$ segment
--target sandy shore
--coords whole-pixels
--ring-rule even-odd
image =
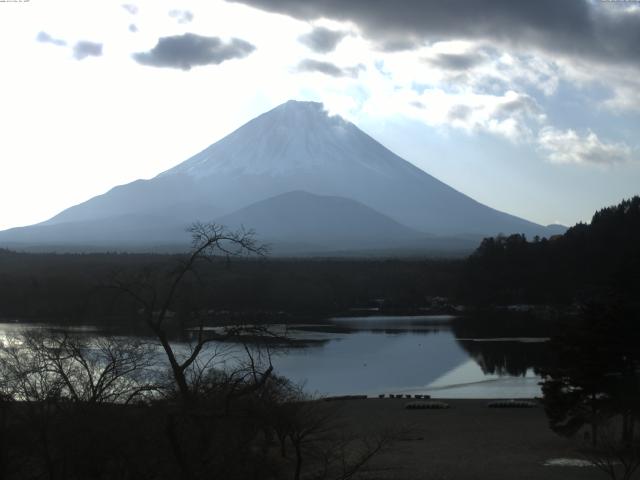
[[[523,409],[487,408],[488,400],[445,400],[451,407],[445,410],[408,410],[403,407],[408,400],[397,399],[340,400],[340,409],[354,429],[378,429],[406,427],[406,433],[385,452],[376,457],[363,477],[369,479],[480,479],[539,480],[606,479],[605,475],[594,467],[544,466],[548,460],[562,458],[582,459],[577,447],[579,442],[565,439],[556,435],[550,430],[542,407]]]

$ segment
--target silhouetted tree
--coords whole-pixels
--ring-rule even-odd
[[[155,357],[148,345],[136,340],[108,337],[93,339],[62,333],[43,331],[28,331],[5,337],[0,348],[0,395],[3,399],[2,414],[11,406],[12,418],[3,420],[3,433],[8,429],[14,432],[12,447],[16,444],[21,446],[11,457],[14,470],[23,465],[36,479],[40,470],[50,479],[76,478],[71,472],[71,465],[78,467],[87,457],[81,454],[77,459],[72,458],[79,449],[87,449],[89,445],[83,445],[80,434],[98,426],[106,433],[93,409],[117,403],[123,405],[148,397],[151,392],[157,392],[161,387],[154,382],[153,370]],[[83,420],[87,415],[93,418],[88,426]],[[96,445],[92,455],[102,451]]]
[[[586,458],[596,467],[604,473],[612,480],[630,480],[633,476],[640,466],[640,438],[633,438],[629,441],[625,441],[621,440],[621,436],[616,424],[613,421],[603,422],[598,431],[597,446],[586,448],[583,452]]]
[[[465,279],[463,283],[464,295],[481,303],[571,303],[577,298],[591,298],[595,295],[609,295],[612,290],[619,296],[624,296],[626,302],[638,302],[640,285],[640,195],[614,206],[605,208],[595,213],[590,224],[579,223],[568,229],[566,233],[537,241],[529,242],[521,235],[500,236],[484,239],[467,263]]]
[[[253,231],[240,230],[233,232],[220,225],[211,223],[195,223],[188,229],[192,236],[192,247],[190,253],[171,270],[162,274],[147,270],[132,277],[117,276],[113,281],[111,286],[128,295],[138,305],[143,321],[159,341],[166,355],[176,385],[182,399],[188,402],[191,398],[192,390],[188,382],[189,370],[207,344],[214,341],[219,341],[245,334],[251,329],[245,326],[226,326],[223,332],[205,332],[205,315],[200,311],[196,320],[197,330],[197,337],[188,355],[184,359],[177,355],[169,340],[170,318],[179,290],[188,275],[194,275],[198,280],[197,267],[199,262],[208,260],[217,255],[223,255],[228,257],[249,254],[263,255],[266,251],[266,247],[256,242]],[[269,366],[260,376],[266,378],[271,372],[273,367]]]
[[[545,408],[551,428],[558,433],[571,436],[585,425],[591,426],[591,439],[595,446],[598,438],[598,426],[614,417],[620,418],[622,425],[622,442],[630,442],[634,435],[634,426],[640,416],[640,383],[640,320],[636,312],[622,307],[592,303],[583,307],[581,314],[570,325],[563,334],[555,337],[551,340],[550,351],[555,353],[552,365],[542,372],[544,380],[542,384]]]

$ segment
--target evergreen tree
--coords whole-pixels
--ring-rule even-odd
[[[555,357],[552,366],[542,372],[544,380],[542,384],[544,406],[551,428],[560,435],[572,436],[587,424],[591,428],[590,436],[595,446],[598,436],[598,425],[615,417],[621,419],[623,442],[630,442],[634,435],[634,425],[640,417],[640,392],[639,383],[640,361],[640,323],[636,313],[632,309],[608,304],[593,303],[584,307],[579,317],[572,322],[562,334],[552,339],[551,348]]]

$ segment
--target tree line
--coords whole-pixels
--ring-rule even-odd
[[[602,209],[595,213],[590,224],[580,223],[568,229],[566,233],[548,238],[535,238],[528,240],[521,234],[485,238],[466,264],[463,288],[466,296],[479,303],[568,303],[579,302],[600,295],[608,297],[615,296],[623,298],[625,302],[633,302],[638,299],[640,288],[640,197],[636,196],[617,205]]]
[[[462,264],[460,260],[416,259],[291,259],[265,257],[239,258],[229,261],[223,255],[199,266],[200,280],[187,277],[172,309],[179,318],[186,318],[193,309],[217,311],[234,318],[239,315],[257,320],[285,322],[288,316],[320,318],[347,311],[351,308],[379,306],[376,300],[384,299],[388,311],[407,311],[424,306],[428,296],[454,297]],[[169,271],[186,259],[185,255],[127,254],[37,254],[0,251],[0,318],[56,322],[107,324],[127,322],[138,306],[114,298],[116,292],[108,288],[114,277],[140,275],[145,272]],[[207,284],[208,294],[201,286]]]

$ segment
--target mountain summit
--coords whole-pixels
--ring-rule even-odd
[[[131,242],[157,244],[177,242],[183,227],[196,220],[233,219],[235,224],[243,219],[256,221],[255,212],[263,212],[264,218],[290,218],[292,222],[305,225],[303,238],[307,241],[314,236],[308,221],[302,220],[305,215],[348,204],[350,215],[368,217],[361,236],[369,246],[377,243],[370,233],[381,230],[370,223],[376,221],[393,228],[406,243],[408,232],[414,232],[417,239],[428,235],[477,237],[502,233],[548,234],[545,227],[490,208],[453,189],[393,153],[351,123],[338,116],[329,116],[321,103],[289,101],[259,116],[187,160],[149,180],[140,180],[121,186],[64,211],[38,226],[16,229],[0,233],[0,242],[32,241],[74,244],[95,244],[97,238],[104,244]],[[337,222],[329,222],[327,215],[317,226],[318,238],[335,250],[348,229],[352,245],[359,243],[352,226],[361,224],[362,218],[351,218],[336,211]],[[287,241],[297,242],[295,226],[287,225]],[[394,246],[393,238],[386,234],[378,239],[385,247]],[[281,216],[278,210],[298,208],[297,216]],[[290,192],[299,192],[276,201],[271,199]],[[109,225],[108,231],[101,231],[100,224]],[[346,203],[337,202],[336,197],[350,201]],[[327,241],[333,234],[335,242]],[[291,203],[296,198],[303,202]]]
[[[362,158],[356,146],[362,132],[350,123],[337,116],[331,117],[325,112],[322,103],[289,101],[258,117],[188,160],[161,174],[161,176],[183,173],[198,178],[206,177],[214,174],[253,175],[261,175],[289,177],[303,171],[313,171],[330,169],[339,169],[351,164],[367,165],[372,159]]]

